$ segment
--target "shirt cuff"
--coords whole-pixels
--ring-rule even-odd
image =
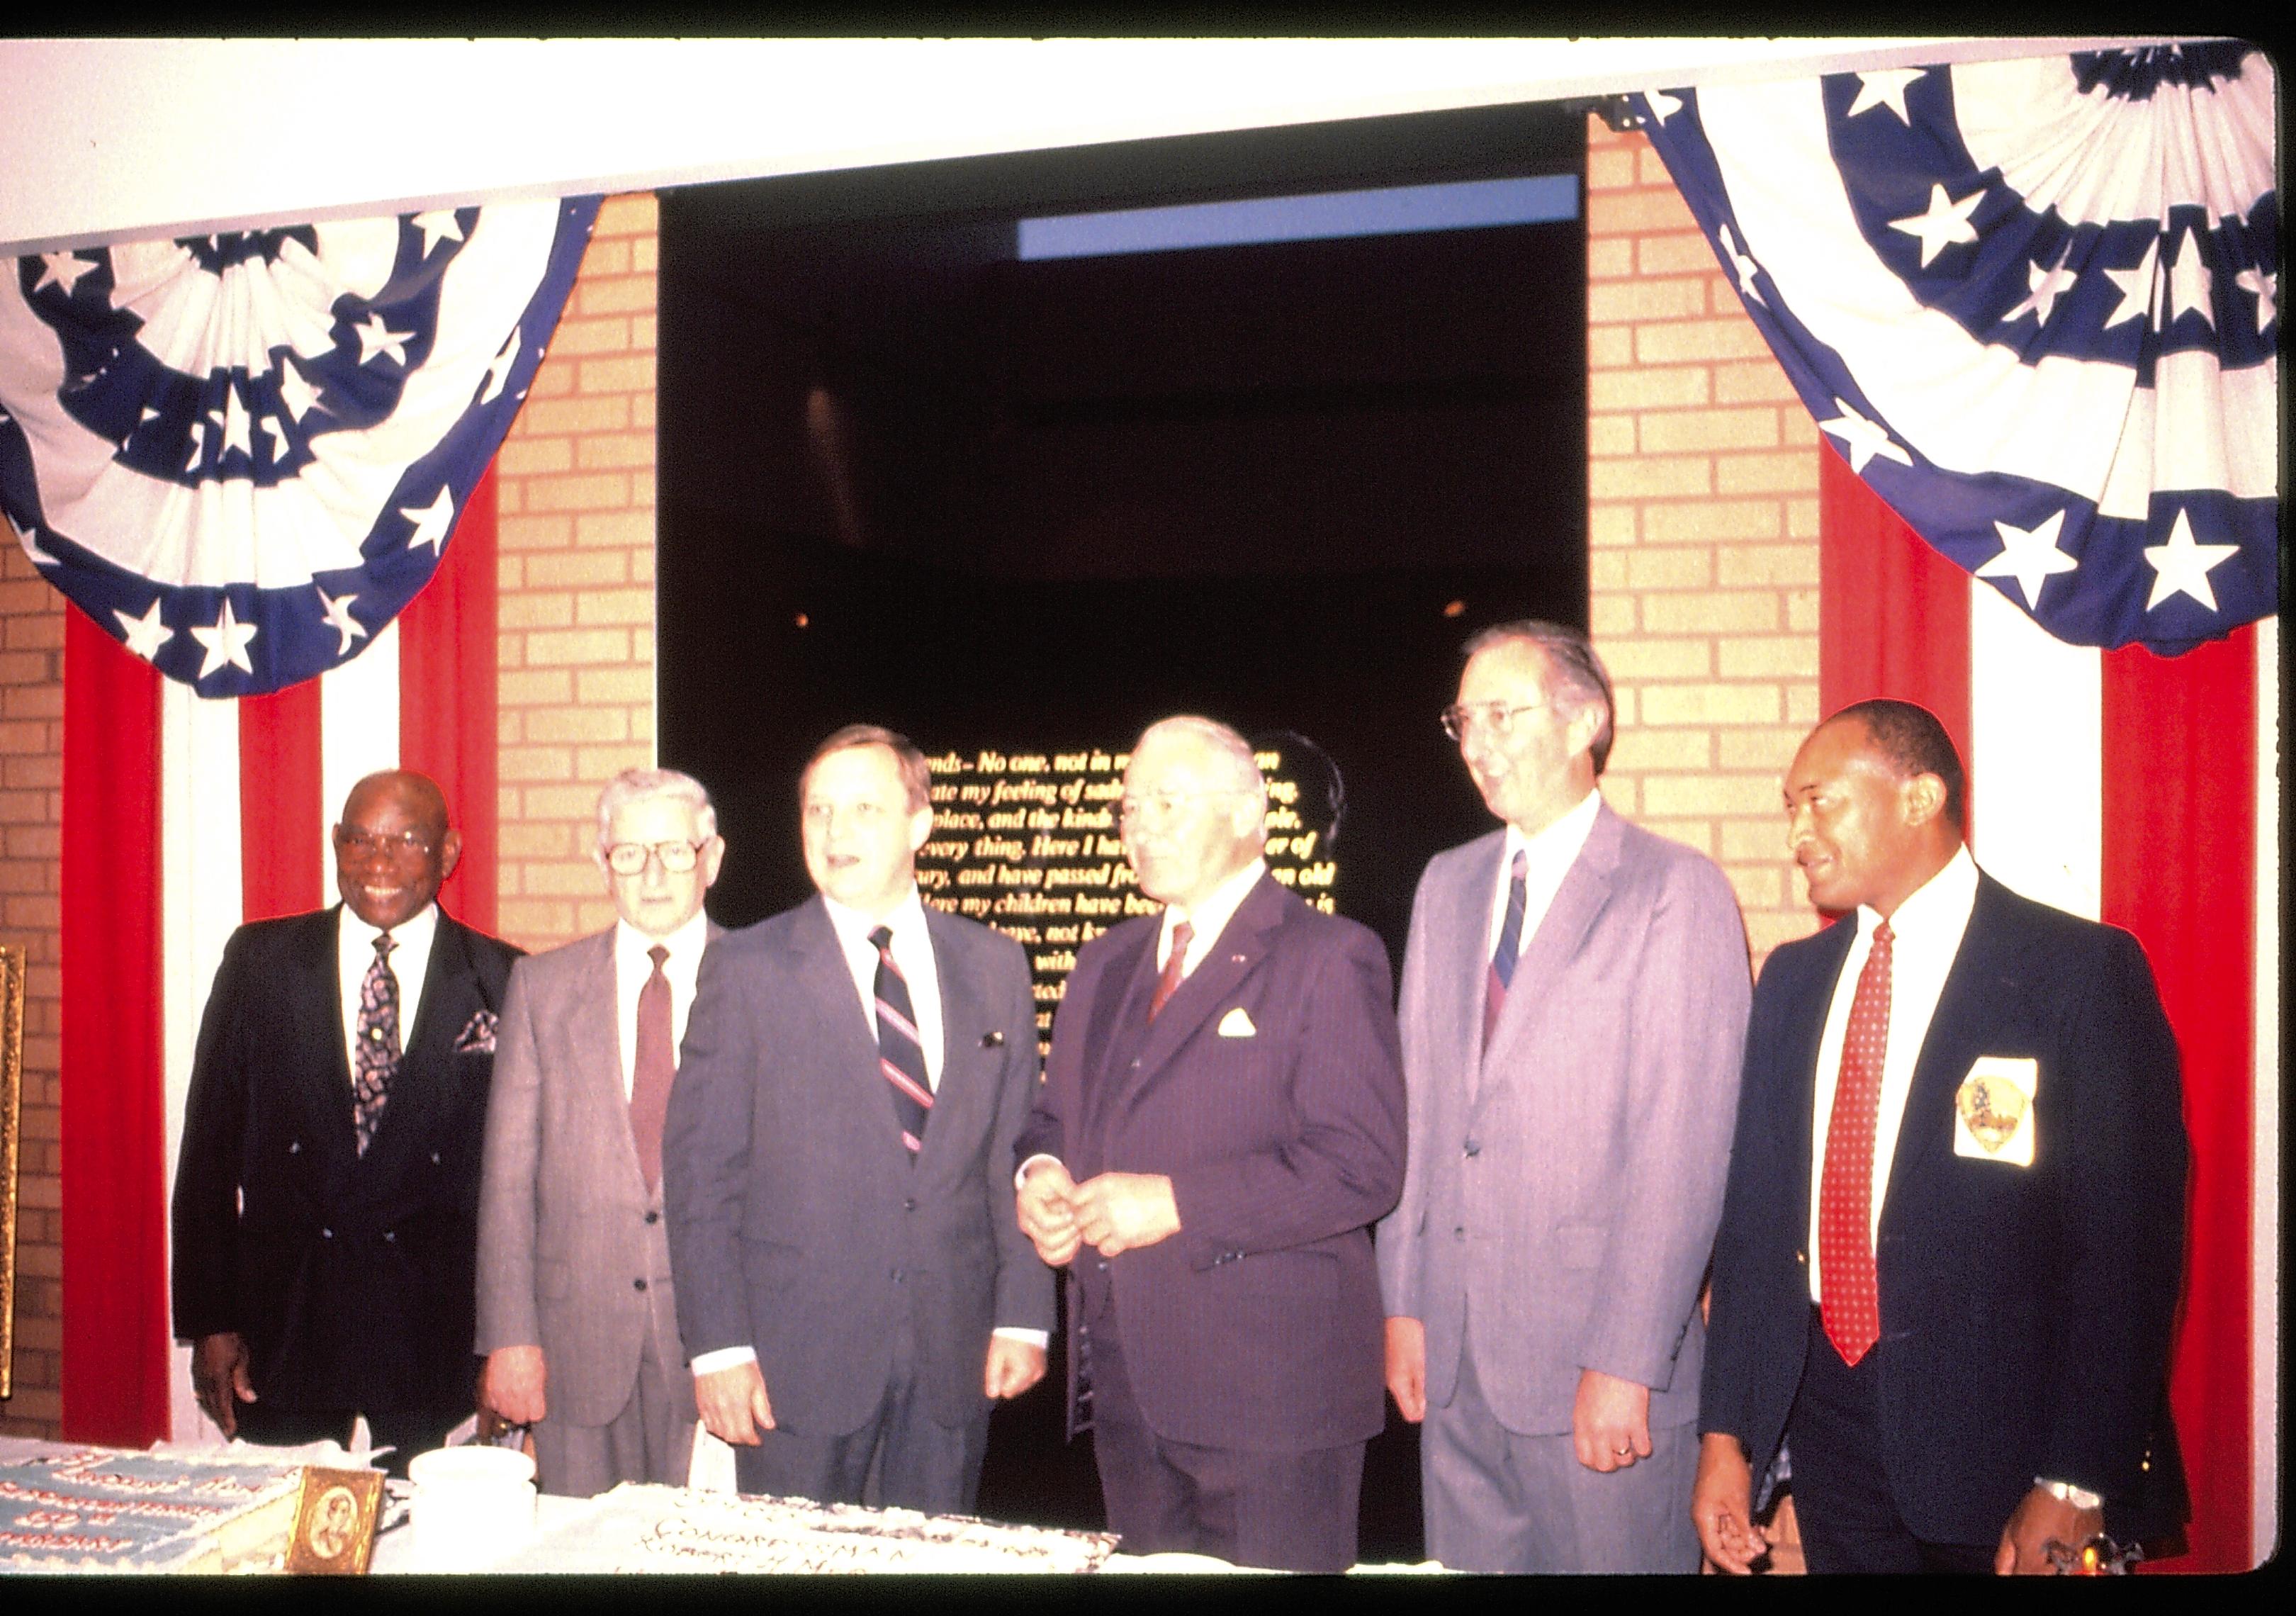
[[[999,1326],[991,1331],[993,1336],[1031,1346],[1040,1350],[1048,1350],[1049,1332],[1038,1329]]]
[[[1050,1163],[1054,1165],[1062,1165],[1060,1158],[1050,1153],[1039,1153],[1025,1160],[1015,1171],[1014,1185],[1016,1191],[1021,1188],[1031,1169],[1040,1163]]]
[[[2036,1477],[2034,1485],[2079,1511],[2100,1511],[2104,1501],[2102,1496],[2072,1483]]]
[[[691,1359],[690,1366],[693,1374],[698,1377],[748,1363],[757,1362],[754,1348],[745,1345],[712,1350],[697,1355]]]

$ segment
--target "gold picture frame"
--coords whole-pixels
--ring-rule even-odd
[[[18,1206],[24,992],[27,954],[22,947],[0,945],[0,1400],[12,1397],[17,1210]]]
[[[372,1470],[348,1470],[308,1466],[304,1469],[284,1569],[291,1574],[365,1575],[368,1571],[383,1493],[384,1472]]]

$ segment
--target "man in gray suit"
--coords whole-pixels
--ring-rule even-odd
[[[1011,939],[922,904],[914,862],[932,825],[926,759],[904,736],[854,725],[824,741],[800,778],[803,851],[816,898],[720,940],[706,956],[664,1136],[672,1266],[702,1423],[734,1446],[741,1490],[963,1513],[972,1509],[993,1400],[1023,1392],[1045,1374],[1053,1283],[1017,1223],[1012,1150],[1037,1087],[1035,1010],[1026,956]]]
[[[679,1033],[689,1014],[704,946],[716,931],[701,907],[725,855],[713,806],[700,783],[674,770],[627,769],[599,797],[596,859],[619,917],[611,930],[518,962],[504,1005],[487,1126],[478,1247],[478,1350],[485,1356],[480,1403],[507,1423],[532,1426],[541,1489],[586,1497],[625,1481],[684,1484],[697,1414],[678,1331],[660,1190],[662,1128]]]
[[[1487,805],[1505,828],[1431,859],[1416,892],[1399,999],[1409,1109],[1409,1161],[1400,1205],[1378,1228],[1390,1389],[1406,1420],[1423,1421],[1423,1489],[1429,1554],[1449,1567],[1485,1572],[1694,1571],[1700,1549],[1684,1518],[1697,1460],[1696,1414],[1702,1342],[1698,1296],[1719,1211],[1751,991],[1744,933],[1730,886],[1710,861],[1619,818],[1595,790],[1615,725],[1609,677],[1583,634],[1528,619],[1488,629],[1469,641],[1456,703],[1441,716]]]

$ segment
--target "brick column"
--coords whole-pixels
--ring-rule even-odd
[[[1590,567],[1592,632],[1618,686],[1620,732],[1603,788],[1613,806],[1647,827],[1704,850],[1722,865],[1737,890],[1757,963],[1776,944],[1809,933],[1816,924],[1784,846],[1779,780],[1817,711],[1818,436],[1646,138],[1588,119]]]
[[[597,792],[619,770],[654,762],[654,422],[657,205],[650,193],[607,199],[567,309],[498,461],[500,560],[499,923],[504,937],[533,950],[564,942],[610,925],[613,913],[591,857]]]
[[[63,598],[39,576],[11,534],[0,545],[0,941],[28,950],[20,1120],[12,1396],[0,1405],[0,1434],[53,1437],[61,1416],[62,1263],[59,1070],[62,1006],[59,946]]]

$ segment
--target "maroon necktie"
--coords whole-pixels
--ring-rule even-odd
[[[1885,921],[1876,926],[1853,999],[1830,1117],[1820,1188],[1819,1240],[1823,1321],[1829,1338],[1847,1365],[1857,1365],[1879,1337],[1878,1291],[1871,1231],[1871,1204],[1878,1103],[1889,1032],[1892,931]]]
[[[659,1185],[661,1171],[662,1141],[668,1100],[676,1068],[671,1028],[670,988],[663,968],[669,951],[659,943],[648,950],[654,967],[638,995],[636,1021],[636,1035],[633,1084],[629,1104],[631,1131],[644,1182],[650,1195]]]
[[[1184,979],[1185,956],[1193,939],[1193,926],[1188,921],[1176,923],[1172,934],[1168,956],[1154,991],[1148,1016],[1152,1021]]]

